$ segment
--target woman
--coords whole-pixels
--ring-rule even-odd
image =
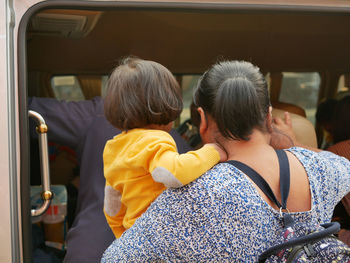
[[[188,186],[178,189],[165,191],[120,239],[114,241],[105,253],[102,262],[152,262],[156,261],[175,262],[256,262],[259,255],[277,241],[276,231],[282,228],[282,220],[278,209],[245,174],[230,164],[221,162]],[[204,142],[217,142],[227,151],[228,160],[237,160],[248,165],[255,170],[267,181],[275,195],[280,199],[279,182],[279,168],[277,155],[271,144],[278,148],[295,144],[294,137],[274,133],[269,97],[266,83],[258,68],[247,62],[231,61],[216,64],[203,75],[194,94],[194,100],[201,118],[199,131]],[[310,221],[316,225],[330,221],[334,207],[344,195],[350,191],[350,162],[329,152],[310,151],[303,148],[292,147],[286,151],[290,167],[290,190],[287,207],[296,222]],[[286,128],[279,119],[277,125]],[[288,114],[285,122],[289,124]]]

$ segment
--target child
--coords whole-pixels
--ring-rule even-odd
[[[106,118],[114,126],[123,132],[107,142],[103,153],[104,167],[104,173],[106,180],[104,208],[104,212],[108,223],[117,239],[127,229],[133,225],[136,219],[143,214],[154,199],[168,187],[180,187],[193,181],[220,161],[226,160],[226,153],[216,144],[204,145],[201,149],[183,154],[177,153],[176,145],[173,139],[169,134],[174,120],[178,117],[182,110],[182,100],[180,88],[174,76],[163,66],[155,62],[132,58],[128,58],[114,70],[110,77],[104,104]]]

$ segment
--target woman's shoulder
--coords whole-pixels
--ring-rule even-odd
[[[302,164],[307,163],[311,163],[315,164],[315,162],[318,163],[325,163],[337,161],[341,163],[342,161],[343,163],[345,158],[344,158],[338,155],[327,150],[317,152],[300,147],[293,147],[286,150],[290,152],[296,156]]]
[[[219,163],[213,167],[205,173],[200,177],[198,179],[199,182],[204,184],[211,183],[215,184],[219,186],[223,183],[227,182],[234,183],[239,183],[245,178],[242,174],[239,169],[232,165],[227,162],[221,162],[223,163]]]
[[[244,188],[247,188],[249,186],[249,182],[242,172],[241,172],[235,167],[229,164],[224,162],[216,165],[194,181],[180,189],[171,189],[172,193],[169,194],[172,195],[176,192],[180,195],[180,199],[189,199],[186,201],[192,202],[193,195],[200,197],[201,202],[205,202],[214,203],[220,200],[229,200],[232,202],[241,196],[245,194]]]
[[[294,154],[299,159],[309,158],[317,155],[317,152],[315,152],[311,150],[305,148],[299,147],[292,147],[286,150]]]
[[[350,162],[345,158],[337,155],[328,151],[315,152],[310,150],[298,147],[294,147],[287,150],[295,155],[300,162],[303,166],[309,178],[311,185],[317,186],[321,187],[317,190],[322,191],[333,185],[338,185],[339,180],[344,180],[349,177],[350,166]]]
[[[349,169],[349,162],[347,159],[328,151],[314,152],[314,151],[299,147],[293,147],[286,150],[293,154],[299,161],[304,167],[309,177],[315,174],[324,175],[322,176],[327,176],[331,175],[344,168]]]
[[[213,167],[201,176],[192,182],[183,187],[179,188],[174,188],[168,189],[162,194],[160,199],[165,198],[172,198],[176,199],[178,198],[183,200],[192,201],[193,197],[196,196],[200,197],[201,201],[209,198],[212,202],[213,201],[212,197],[215,196],[221,195],[228,192],[232,196],[233,192],[237,191],[239,192],[238,188],[241,184],[245,177],[240,174],[237,168],[227,163],[219,163]]]

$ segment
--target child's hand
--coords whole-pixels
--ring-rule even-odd
[[[227,161],[227,154],[225,150],[220,145],[216,143],[210,143],[206,145],[209,145],[215,148],[218,152],[220,156],[220,162],[224,162]]]

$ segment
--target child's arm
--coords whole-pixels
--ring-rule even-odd
[[[104,210],[105,217],[107,222],[114,234],[116,238],[119,238],[125,230],[124,225],[123,227],[123,222],[126,212],[126,207],[122,204],[121,199],[121,195],[119,191],[114,189],[112,186],[107,183],[105,187]]]
[[[115,220],[111,220],[109,216],[105,214],[107,222],[109,225],[115,237],[115,238],[119,238],[125,231],[126,229],[123,227],[122,222],[123,221],[122,219],[117,222]]]
[[[162,183],[167,187],[180,187],[189,183],[196,179],[220,161],[226,161],[226,154],[221,147],[215,144],[207,144],[198,150],[189,152],[184,154],[178,154],[174,142],[170,139],[168,140],[164,140],[160,143],[158,142],[153,145],[148,145],[149,150],[153,149],[155,151],[151,154],[148,169],[152,175],[153,179],[158,182]]]

